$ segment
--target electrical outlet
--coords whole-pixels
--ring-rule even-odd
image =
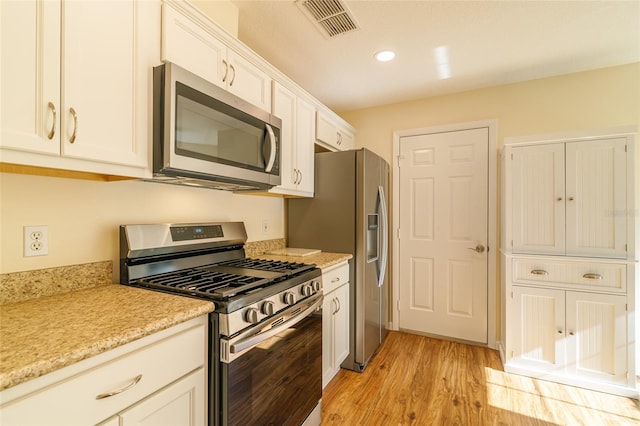
[[[267,220],[262,220],[262,233],[264,234],[268,234],[269,232],[269,221]]]
[[[48,255],[48,226],[24,226],[24,257]]]

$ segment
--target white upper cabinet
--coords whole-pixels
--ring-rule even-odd
[[[316,139],[318,144],[332,151],[338,151],[354,149],[355,145],[355,132],[340,118],[334,114],[330,114],[324,111],[318,110],[316,118]]]
[[[512,211],[512,252],[518,253],[617,258],[626,258],[627,252],[627,138],[622,137],[513,147],[510,154],[507,178],[511,177],[512,193],[505,195],[512,197],[511,207]]]
[[[148,170],[149,101],[151,92],[151,67],[159,63],[159,47],[155,48],[159,31],[159,2],[142,2],[129,0],[116,2],[73,2],[43,1],[1,2],[2,30],[2,73],[1,118],[3,162],[9,163],[137,177],[144,177]],[[25,153],[50,154],[46,156],[33,156]]]
[[[266,111],[271,112],[271,80],[270,76],[231,48],[215,34],[212,22],[203,23],[194,16],[188,16],[184,13],[175,9],[169,3],[164,3],[162,9],[163,13],[162,36],[162,60],[172,62],[217,85],[224,88],[239,97],[257,106]],[[194,15],[198,12],[192,11]]]
[[[1,61],[0,112],[1,146],[6,148],[57,155],[60,153],[60,18],[60,4],[56,2],[16,1],[0,1]]]
[[[269,191],[273,193],[296,196],[313,196],[314,190],[314,153],[313,149],[315,124],[315,110],[313,106],[290,90],[279,83],[274,82],[273,107],[273,114],[282,119],[281,140],[281,184]]]

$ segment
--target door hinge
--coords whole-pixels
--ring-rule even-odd
[[[397,155],[397,163],[399,168],[401,165],[401,160],[405,158],[403,155]]]
[[[397,238],[399,241],[401,233],[400,231],[400,228],[397,228]]]
[[[628,312],[628,304],[625,304],[625,312]]]
[[[625,143],[625,154],[627,151],[627,146]]]
[[[514,158],[513,153],[510,154],[511,160],[515,159]]]
[[[514,297],[514,293],[515,292],[511,291],[511,299],[515,298]]]
[[[513,247],[513,240],[510,240],[510,246]]]
[[[625,244],[625,252],[629,251],[628,250],[628,244]]]

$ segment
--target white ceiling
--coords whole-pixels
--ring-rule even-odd
[[[247,45],[332,109],[343,111],[582,71],[636,62],[640,62],[640,1],[439,1],[363,0],[346,2],[361,29],[326,39],[295,4],[295,0],[231,0],[239,9],[238,37]],[[447,46],[452,78],[439,80],[433,50],[440,46]],[[398,55],[391,63],[376,63],[372,54],[381,49],[394,49]]]

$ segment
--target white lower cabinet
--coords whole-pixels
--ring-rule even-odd
[[[117,426],[146,425],[151,426],[168,425],[183,425],[194,426],[204,424],[204,409],[202,402],[204,393],[205,371],[201,368],[162,390],[116,416],[100,424],[100,426]]]
[[[323,315],[323,376],[322,383],[324,388],[339,371],[341,363],[345,360],[349,353],[349,284],[348,280],[349,274],[349,265],[345,262],[331,268],[323,269],[323,286],[324,290]]]
[[[18,425],[88,425],[92,424],[121,425],[178,425],[193,426],[206,424],[206,402],[207,316],[203,316],[162,331],[0,392],[0,422],[3,426]]]
[[[630,322],[628,294],[615,294],[621,287],[625,288],[627,284],[611,286],[619,280],[608,279],[606,272],[617,271],[616,276],[633,278],[633,266],[625,270],[624,265],[617,263],[596,262],[585,260],[567,260],[563,272],[560,268],[562,262],[552,259],[531,257],[527,258],[504,256],[505,268],[506,310],[504,355],[506,371],[629,396],[636,396],[633,328]],[[579,283],[587,276],[600,285]],[[527,265],[529,278],[525,276],[523,265]],[[520,282],[531,282],[536,284],[521,285]],[[551,279],[556,273],[558,277],[557,282]]]

